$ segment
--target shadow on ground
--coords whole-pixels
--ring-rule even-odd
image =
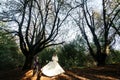
[[[40,74],[38,75],[34,75],[33,77],[33,70],[25,71],[21,71],[21,69],[16,69],[8,71],[0,71],[0,80],[119,80],[120,78],[120,64],[112,64],[110,65],[109,65],[102,67],[85,68],[84,69],[76,68],[74,68],[70,70],[68,70],[63,74],[56,76],[52,77],[48,77]]]

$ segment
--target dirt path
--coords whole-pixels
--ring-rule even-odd
[[[53,77],[48,77],[41,75],[43,76],[35,76],[37,75],[32,76],[33,71],[31,70],[24,72],[19,69],[12,70],[8,71],[0,71],[0,80],[120,80],[120,64],[110,64],[112,65],[108,65],[104,67],[100,67],[88,68],[81,69],[77,68],[75,68],[71,70],[67,71],[63,74]]]

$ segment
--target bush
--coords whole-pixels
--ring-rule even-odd
[[[5,33],[4,32],[0,32],[0,70],[6,69],[4,70],[16,68],[17,67],[21,65],[22,65],[23,59],[23,55],[21,54],[20,53],[17,45],[14,39],[13,37],[12,39],[12,35],[5,35]]]

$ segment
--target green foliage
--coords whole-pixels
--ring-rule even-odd
[[[42,51],[38,56],[39,56],[39,61],[42,67],[48,63],[50,60],[51,62],[51,60],[53,53],[57,53],[59,59],[59,63],[63,68],[68,69],[76,67],[78,67],[91,66],[93,63],[94,62],[92,58],[88,53],[87,51],[86,53],[86,48],[84,40],[78,36],[77,39],[72,41],[72,42],[64,44],[63,46],[59,46],[51,48],[47,48]]]
[[[41,53],[38,54],[39,58],[40,65],[41,67],[45,65],[50,61],[52,60],[52,56],[55,51],[55,49],[53,48],[48,48],[44,49]]]
[[[63,46],[60,46],[49,48],[44,49],[39,55],[39,60],[42,67],[51,61],[51,60],[53,53],[57,53],[59,59],[59,63],[63,68],[68,69],[69,69],[77,67],[91,67],[96,65],[96,63],[93,59],[93,58],[87,51],[84,40],[83,39],[78,37],[77,39],[72,41],[72,42],[64,44]],[[110,55],[107,57],[107,61],[106,59],[107,64],[116,63],[120,62],[120,51],[114,50],[112,50]],[[91,46],[96,49],[93,50],[97,49],[95,47],[95,46]],[[92,43],[90,44],[92,45]]]
[[[108,56],[106,61],[108,65],[109,64],[116,63],[120,63],[120,51],[118,50],[111,50],[111,52]]]
[[[12,37],[11,39],[12,35],[6,35],[5,32],[1,31],[0,32],[0,70],[5,69],[10,69],[15,68],[21,65],[22,65],[23,58],[22,53],[21,55],[18,49],[18,47],[14,39]]]
[[[59,57],[60,59],[61,57],[60,62],[65,68],[69,68],[72,67],[70,68],[74,67],[78,67],[83,66],[86,61],[85,55],[86,57],[85,52],[84,44],[83,46],[80,46],[80,42],[78,45],[77,42],[78,41],[74,41],[68,44],[66,44],[61,48],[61,52],[59,53],[60,57]]]
[[[69,69],[75,67],[80,67],[84,66],[87,61],[87,57],[86,59],[87,55],[86,52],[85,41],[79,36],[77,36],[77,38],[69,43],[65,44],[61,47],[58,47],[57,52],[58,52],[59,60],[60,65],[67,69]]]

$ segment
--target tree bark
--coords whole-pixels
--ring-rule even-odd
[[[103,53],[99,53],[96,55],[97,59],[97,66],[104,66],[106,64],[106,60],[107,54]]]
[[[22,68],[22,70],[30,70],[32,66],[33,62],[34,56],[30,56],[32,55],[28,56],[25,56],[25,60],[24,64]]]

